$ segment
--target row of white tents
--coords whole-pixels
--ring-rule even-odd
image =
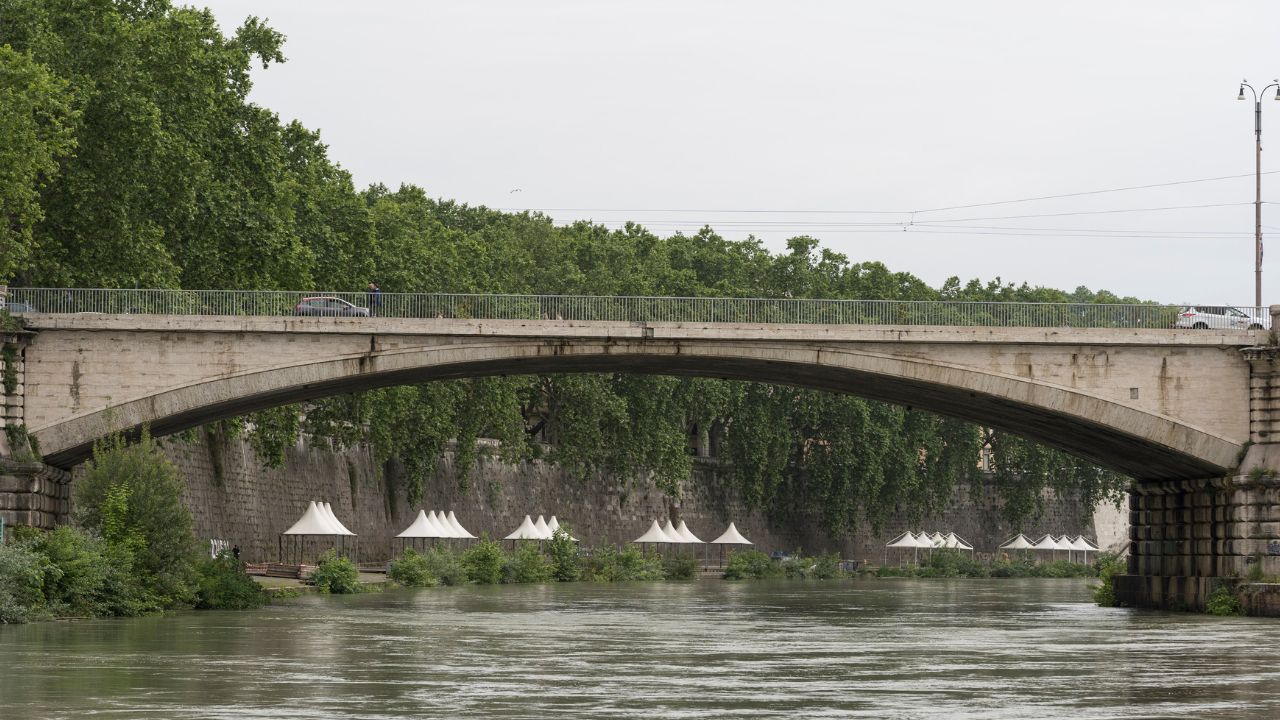
[[[476,537],[468,532],[457,519],[455,514],[451,509],[446,515],[442,510],[439,514],[433,509],[429,514],[425,511],[420,509],[416,518],[407,528],[395,537],[400,538],[410,539],[431,538],[465,538],[472,539]]]
[[[664,526],[660,526],[656,519],[651,524],[647,532],[631,542],[641,544],[701,544],[705,543],[694,534],[683,520],[676,527],[669,518]],[[737,544],[750,545],[753,544],[737,531],[735,524],[731,522],[725,532],[708,544]]]
[[[553,514],[548,522],[543,515],[539,515],[536,521],[531,520],[530,515],[525,515],[520,525],[510,534],[503,539],[508,540],[549,540],[560,527],[557,517]],[[569,538],[575,542],[576,538]]]
[[[1084,562],[1088,563],[1088,552],[1100,550],[1098,546],[1081,536],[1070,538],[1065,534],[1059,537],[1048,534],[1036,541],[1032,541],[1021,533],[998,547],[999,550],[1049,551],[1053,553],[1057,551],[1067,551],[1069,561],[1073,552],[1084,552]]]
[[[1084,552],[1084,562],[1088,562],[1088,552],[1096,552],[1100,548],[1082,536],[1071,538],[1065,535],[1058,537],[1048,534],[1034,542],[1021,533],[997,547],[1001,550],[1046,551],[1053,553],[1057,551],[1067,551],[1069,561],[1074,552]],[[903,533],[885,544],[885,561],[887,565],[889,548],[912,549],[915,560],[918,561],[919,550],[924,549],[946,548],[973,551],[973,547],[953,533],[943,534],[939,532],[929,533],[924,532],[914,533],[909,531]]]
[[[888,548],[913,549],[914,558],[918,561],[918,554],[920,549],[945,548],[974,551],[973,546],[967,543],[953,532],[944,535],[938,531],[931,534],[922,531],[917,534],[907,531],[898,536],[885,545],[885,564],[887,564]]]

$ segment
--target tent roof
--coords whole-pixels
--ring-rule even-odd
[[[534,525],[529,515],[525,515],[523,521],[518,528],[505,538],[508,540],[533,540],[542,539],[541,535]]]
[[[930,535],[922,531],[917,535],[915,536],[916,542],[916,547],[925,548],[931,548],[937,546],[937,544]]]
[[[1057,544],[1056,540],[1049,534],[1048,534],[1036,541],[1032,547],[1032,549],[1043,550],[1055,550],[1060,549]]]
[[[450,538],[457,537],[456,531],[449,525],[443,514],[432,510],[427,517],[427,522],[436,534],[432,537],[445,538]]]
[[[403,531],[396,536],[403,538],[420,538],[437,537],[434,530],[429,526],[426,512],[420,509],[418,514],[413,522]]]
[[[1032,542],[1021,533],[1016,536],[1005,543],[999,546],[999,549],[1012,549],[1016,550],[1023,549],[1030,549],[1034,547]]]
[[[557,519],[555,515],[552,515],[550,519],[547,522],[547,526],[553,533],[559,528],[559,524]]]
[[[967,549],[972,550],[974,548],[956,535],[954,532],[949,532],[945,538],[945,547],[959,549]]]
[[[669,518],[666,523],[662,528],[663,532],[671,538],[671,542],[676,543],[684,544],[689,542],[678,530],[671,521]]]
[[[541,539],[550,539],[552,535],[552,531],[544,519],[543,515],[539,515],[538,519],[535,521],[534,526],[537,531],[541,534]]]
[[[1098,547],[1093,544],[1082,536],[1079,536],[1070,543],[1073,550],[1088,551],[1097,551]]]
[[[638,538],[632,541],[635,543],[668,543],[675,542],[664,533],[656,520],[653,520],[648,530]]]
[[[914,534],[908,531],[901,534],[886,544],[886,547],[904,547],[913,548],[918,547]]]
[[[683,519],[676,530],[688,543],[703,543],[696,535],[695,536],[687,526]]]
[[[713,544],[740,544],[751,545],[752,543],[740,534],[737,530],[734,523],[731,522],[726,531],[720,537],[710,542]]]
[[[340,534],[354,536],[356,534],[348,529],[336,516],[333,511],[330,503],[324,502],[323,504],[324,512],[332,522],[337,529],[340,530]]]
[[[301,517],[288,529],[281,534],[287,535],[334,535],[343,534],[330,525],[315,501],[311,501]]]
[[[1070,551],[1075,549],[1072,545],[1070,539],[1065,535],[1055,539],[1055,547],[1060,550],[1066,550]]]
[[[455,537],[464,538],[469,538],[474,539],[476,537],[464,528],[457,519],[453,510],[450,510],[447,516],[446,521],[451,528],[458,533]]]

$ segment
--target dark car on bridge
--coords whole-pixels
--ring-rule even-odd
[[[344,316],[369,317],[369,312],[368,308],[357,306],[340,298],[329,296],[304,297],[295,307],[293,315],[298,316]]]

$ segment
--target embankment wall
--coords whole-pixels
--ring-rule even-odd
[[[866,528],[839,537],[824,532],[816,516],[801,516],[771,522],[764,514],[747,510],[732,487],[715,472],[715,463],[702,460],[678,497],[670,497],[655,488],[603,477],[577,482],[556,466],[539,460],[512,465],[482,456],[464,488],[455,475],[452,455],[447,453],[426,486],[421,504],[409,506],[396,465],[378,463],[367,447],[335,451],[303,442],[290,449],[282,468],[264,468],[247,442],[239,439],[220,440],[206,436],[194,442],[166,441],[165,450],[186,478],[185,499],[194,514],[198,537],[239,544],[247,561],[276,560],[279,535],[303,513],[309,500],[327,500],[343,523],[359,535],[359,555],[363,562],[377,562],[393,555],[393,537],[410,524],[418,509],[453,510],[470,532],[501,538],[511,532],[526,514],[554,516],[571,525],[576,536],[591,545],[624,543],[644,533],[652,519],[683,519],[703,541],[717,537],[730,521],[763,552],[801,548],[807,553],[838,551],[844,558],[883,561],[886,540],[909,528],[905,520],[890,522],[878,536]],[[1000,517],[993,491],[960,486],[948,511],[909,526],[911,530],[954,531],[985,554],[1016,531]],[[1065,533],[1094,536],[1093,510],[1070,501],[1048,498],[1044,515],[1023,525],[1026,534]],[[907,556],[889,554],[890,563]]]

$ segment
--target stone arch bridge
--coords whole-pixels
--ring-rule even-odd
[[[945,414],[1018,433],[1135,477],[1131,500],[1132,566],[1122,590],[1134,604],[1198,603],[1215,579],[1236,572],[1253,558],[1280,552],[1280,500],[1269,486],[1272,467],[1280,469],[1280,451],[1271,457],[1272,441],[1280,439],[1275,354],[1265,330],[1161,330],[1148,327],[1031,327],[731,322],[324,317],[54,312],[28,315],[25,329],[5,337],[17,349],[18,386],[5,399],[6,424],[23,425],[40,446],[45,476],[89,458],[94,441],[113,431],[135,431],[146,423],[157,436],[270,406],[382,386],[485,375],[616,371],[753,380],[847,393]]]

